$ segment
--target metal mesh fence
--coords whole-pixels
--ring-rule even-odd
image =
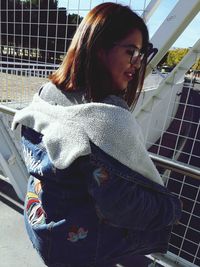
[[[170,190],[180,197],[183,203],[183,212],[181,220],[179,225],[174,226],[172,234],[170,241],[169,252],[175,262],[184,264],[184,266],[200,266],[200,212],[199,214],[200,207],[200,191],[199,180],[173,172],[169,173],[166,172],[167,177],[167,185]]]
[[[63,57],[79,24],[87,12],[94,6],[105,1],[98,1],[92,0],[88,1],[72,0],[60,1],[52,0],[36,0],[28,1],[12,0],[13,1],[0,0],[1,8],[1,44],[1,55],[0,60],[4,62],[27,62],[37,64],[41,63],[46,64],[56,64],[60,63]],[[129,5],[134,5],[134,9],[140,14],[143,12],[146,6],[149,1],[117,1]]]
[[[45,82],[48,76],[58,65],[62,60],[66,52],[78,25],[89,10],[96,5],[105,2],[97,0],[84,1],[76,0],[23,0],[0,0],[0,15],[1,19],[0,24],[0,75],[1,81],[0,98],[0,102],[4,104],[14,104],[21,107],[31,100],[33,95],[38,89],[41,84]],[[150,0],[139,1],[137,0],[131,1],[110,1],[117,2],[132,6],[138,14],[142,14]]]
[[[95,0],[86,1],[76,0],[34,0],[30,1],[26,0],[0,0],[0,89],[0,102],[13,107],[20,108],[24,106],[31,100],[33,95],[47,79],[48,75],[58,66],[67,50],[77,26],[88,11],[94,6],[103,2]],[[200,87],[198,73],[194,72],[189,78],[183,86],[174,93],[175,88],[173,86],[171,92],[167,97],[166,105],[164,108],[162,117],[163,123],[162,127],[152,128],[153,112],[155,107],[150,111],[151,115],[146,128],[146,141],[150,152],[180,161],[195,167],[200,167],[200,129],[199,125],[200,119]],[[182,199],[184,206],[183,216],[179,225],[174,228],[170,243],[168,256],[172,258],[175,263],[185,264],[183,266],[200,266],[200,253],[199,249],[200,239],[200,219],[199,215],[200,205],[199,181],[173,172],[166,171],[160,168],[160,172],[166,180],[167,186]],[[129,5],[142,16],[146,7],[150,1],[112,1]],[[153,85],[146,82],[145,87],[153,88],[163,79],[157,76],[153,76]],[[156,132],[159,137],[153,142],[150,136]]]
[[[198,76],[198,72],[193,72],[189,81],[185,77],[185,83],[176,90],[176,86],[172,86],[171,91],[166,97],[168,99],[161,110],[162,115],[157,114],[157,121],[159,117],[164,121],[156,128],[154,121],[155,121],[156,107],[152,107],[151,114],[147,127],[148,131],[146,138],[147,145],[150,152],[169,158],[196,168],[200,168],[200,84]],[[184,266],[200,266],[200,227],[200,180],[196,179],[174,172],[159,168],[159,170],[166,182],[167,187],[173,192],[180,197],[183,203],[183,213],[180,224],[174,227],[170,242],[169,253],[174,262],[180,263]],[[152,132],[160,137],[153,143],[150,137]]]
[[[200,83],[186,83],[177,90],[174,97],[173,92],[176,88],[172,86],[172,99],[167,95],[169,101],[167,107],[163,107],[163,124],[157,129],[151,129],[151,121],[148,131],[153,131],[157,132],[160,137],[155,143],[151,143],[147,136],[147,142],[151,152],[180,161],[193,166],[200,167],[200,152],[200,133],[199,129],[200,109],[199,102],[200,104]],[[171,122],[168,127],[166,127],[167,120]]]

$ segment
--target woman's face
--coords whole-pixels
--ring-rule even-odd
[[[119,90],[123,90],[127,88],[128,84],[134,77],[136,70],[140,68],[142,56],[141,58],[139,54],[137,57],[132,57],[134,51],[140,52],[140,50],[142,47],[142,36],[141,32],[137,29],[133,29],[127,37],[116,43],[114,45],[109,51],[103,51],[101,54],[101,58],[105,67],[111,76],[114,88],[114,89]]]

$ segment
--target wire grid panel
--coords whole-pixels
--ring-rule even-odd
[[[87,1],[73,0],[57,1],[53,0],[23,1],[15,0],[11,1],[1,0],[1,48],[1,61],[12,62],[25,62],[50,64],[48,63],[56,64],[60,63],[65,53],[80,22],[89,10],[96,5],[105,2],[93,0]],[[149,1],[145,0],[141,1],[133,0],[131,1],[111,1],[129,5],[134,7],[135,10],[141,15]]]
[[[194,266],[200,266],[200,203],[200,189],[199,180],[173,172],[164,172],[167,177],[167,185],[169,189],[173,192],[182,200],[183,204],[183,211],[181,220],[178,225],[174,226],[171,237],[170,242],[168,255],[173,259],[173,261],[187,267]]]
[[[74,34],[80,22],[90,9],[105,1],[93,0],[88,1],[78,0],[22,0],[24,1],[16,0],[9,1],[5,0],[0,0],[0,71],[0,103],[20,108],[27,104],[31,100],[33,95],[44,82],[49,75],[58,65],[62,60],[68,48]],[[121,1],[111,1],[129,5],[140,14],[142,14],[150,0],[127,0]]]
[[[13,107],[17,108],[21,108],[25,106],[31,101],[33,96],[42,84],[46,82],[47,80],[46,78],[50,72],[50,71],[42,69],[43,70],[33,70],[19,67],[19,68],[12,69],[14,68],[4,68],[4,69],[0,74],[0,82],[1,86],[0,93],[0,102],[1,104],[10,105]]]
[[[150,152],[182,162],[186,164],[200,168],[200,80],[198,76],[198,72],[194,71],[183,85],[181,83],[177,90],[176,85],[172,86],[171,90],[172,91],[165,96],[167,103],[162,105],[161,110],[156,106],[152,106],[152,110],[149,111],[147,135],[146,139]],[[200,191],[200,181],[174,172],[170,172],[160,168],[158,168],[169,189],[182,199],[184,209],[180,224],[174,227],[170,242],[169,254],[173,261],[182,264],[187,267],[192,266],[200,266]],[[160,137],[156,140],[152,141],[149,132]],[[159,116],[159,111],[162,115],[162,123],[157,123]]]
[[[198,78],[195,83],[192,82],[196,79],[192,78],[191,79],[190,83],[185,83],[178,88],[178,90],[174,87],[171,88],[171,92],[166,96],[166,105],[161,107],[160,111],[162,114],[161,118],[161,122],[157,128],[156,123],[152,123],[153,120],[155,120],[155,116],[156,106],[152,107],[149,118],[147,133],[147,137],[146,141],[151,152],[160,155],[183,162],[196,167],[200,167],[200,79]],[[154,133],[154,136],[159,136],[159,138],[153,142],[148,136],[148,133]],[[157,116],[159,119],[159,114]]]

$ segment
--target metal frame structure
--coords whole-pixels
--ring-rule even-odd
[[[147,68],[146,75],[147,76],[151,73],[152,69],[156,68],[156,66],[173,44],[184,30],[198,13],[199,13],[200,9],[200,1],[198,0],[181,0],[183,1],[178,1],[176,5],[153,36],[151,39],[153,46],[157,48],[158,52],[155,56],[151,61]]]

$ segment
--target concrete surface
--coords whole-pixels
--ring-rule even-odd
[[[11,186],[6,182],[0,179],[0,267],[45,267],[45,265],[37,254],[33,248],[31,243],[27,236],[24,224],[23,217],[23,203],[20,202],[15,195]]]

